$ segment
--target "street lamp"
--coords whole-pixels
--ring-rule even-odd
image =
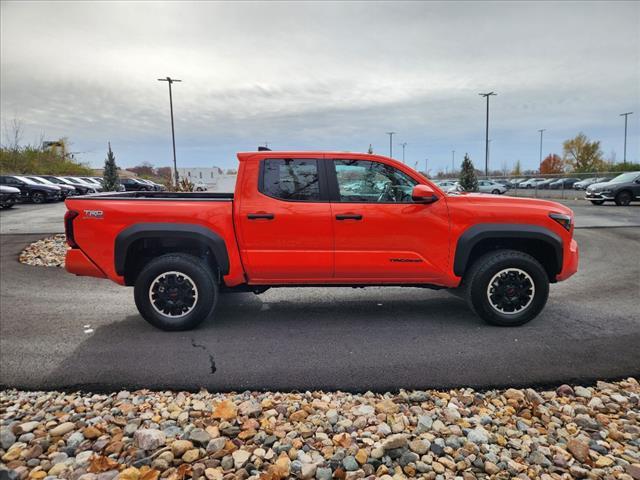
[[[452,150],[452,172],[456,171],[455,170],[454,166],[455,160],[455,150]]]
[[[402,162],[405,163],[405,150],[407,143],[408,142],[404,142],[402,143],[398,144],[402,146]]]
[[[541,129],[537,131],[540,133],[540,142],[539,161],[539,172],[541,173],[542,154],[543,138],[543,132],[547,129]]]
[[[623,163],[626,164],[626,156],[627,136],[627,125],[628,115],[630,115],[634,113],[632,112],[626,112],[619,115],[625,117],[625,125],[624,144],[624,148]]]
[[[172,101],[172,83],[177,82],[182,82],[178,79],[173,79],[168,76],[162,79],[158,79],[158,81],[164,81],[168,82],[169,90],[170,105],[171,125],[172,133],[173,155],[174,169],[175,185],[177,189],[179,179],[178,175],[177,166],[176,155],[175,138],[174,123]]]
[[[396,132],[392,132],[394,131],[390,132],[386,132],[387,135],[389,135],[389,146],[390,150],[389,157],[392,158],[392,138],[395,133],[396,135]]]
[[[487,102],[486,107],[486,127],[485,150],[485,174],[488,178],[488,171],[489,141],[488,137],[489,127],[489,97],[498,95],[494,91],[486,93],[480,93],[479,95],[486,98]]]

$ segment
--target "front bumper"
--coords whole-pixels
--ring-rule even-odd
[[[564,249],[562,270],[556,276],[556,281],[561,281],[565,280],[577,272],[579,263],[579,248],[576,240],[572,238],[568,248]]]
[[[585,195],[585,199],[590,200],[612,200],[614,199],[614,195],[612,193],[594,192],[586,192]]]

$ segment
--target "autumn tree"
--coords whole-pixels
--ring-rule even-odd
[[[563,159],[566,165],[576,172],[591,172],[599,170],[603,167],[603,154],[600,148],[600,141],[595,141],[591,142],[583,133],[579,133],[575,138],[568,140],[563,143]]]
[[[461,165],[461,169],[459,178],[459,182],[464,191],[471,192],[478,190],[478,181],[475,169],[471,160],[467,154],[465,154],[463,161]]]
[[[150,162],[146,161],[138,165],[133,167],[128,168],[128,170],[135,173],[140,176],[146,177],[150,177],[155,175],[155,168]]]
[[[562,160],[559,155],[555,154],[549,154],[542,162],[540,166],[540,174],[556,174],[564,172],[564,164]]]
[[[105,160],[104,170],[103,175],[103,179],[104,191],[118,191],[120,185],[115,157],[111,148],[110,142],[109,141],[107,156]]]

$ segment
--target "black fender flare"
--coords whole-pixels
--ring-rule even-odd
[[[125,273],[125,266],[129,248],[136,240],[157,238],[164,239],[187,239],[200,241],[210,249],[220,269],[222,275],[228,274],[230,266],[228,252],[225,242],[217,233],[201,225],[181,223],[137,223],[123,230],[116,236],[114,250],[114,261],[116,273],[122,277]]]
[[[558,268],[557,274],[561,270],[563,262],[563,242],[560,236],[547,228],[535,225],[521,224],[476,224],[464,231],[458,239],[455,252],[453,269],[455,275],[462,276],[467,268],[470,255],[475,245],[484,240],[493,238],[498,239],[529,239],[541,241],[550,245],[555,253],[556,260]]]

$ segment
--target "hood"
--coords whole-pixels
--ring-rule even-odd
[[[0,192],[5,193],[20,193],[20,190],[17,188],[4,185],[0,185]]]
[[[587,191],[591,192],[595,191],[599,191],[603,189],[605,187],[610,186],[610,182],[597,182],[599,183],[594,183],[590,185],[587,187]]]
[[[503,196],[492,195],[477,193],[461,193],[456,195],[449,195],[447,199],[457,202],[467,202],[476,205],[484,205],[487,209],[496,208],[503,208],[516,209],[520,208],[539,209],[548,212],[553,212],[573,215],[572,210],[564,205],[552,201],[534,198]]]

